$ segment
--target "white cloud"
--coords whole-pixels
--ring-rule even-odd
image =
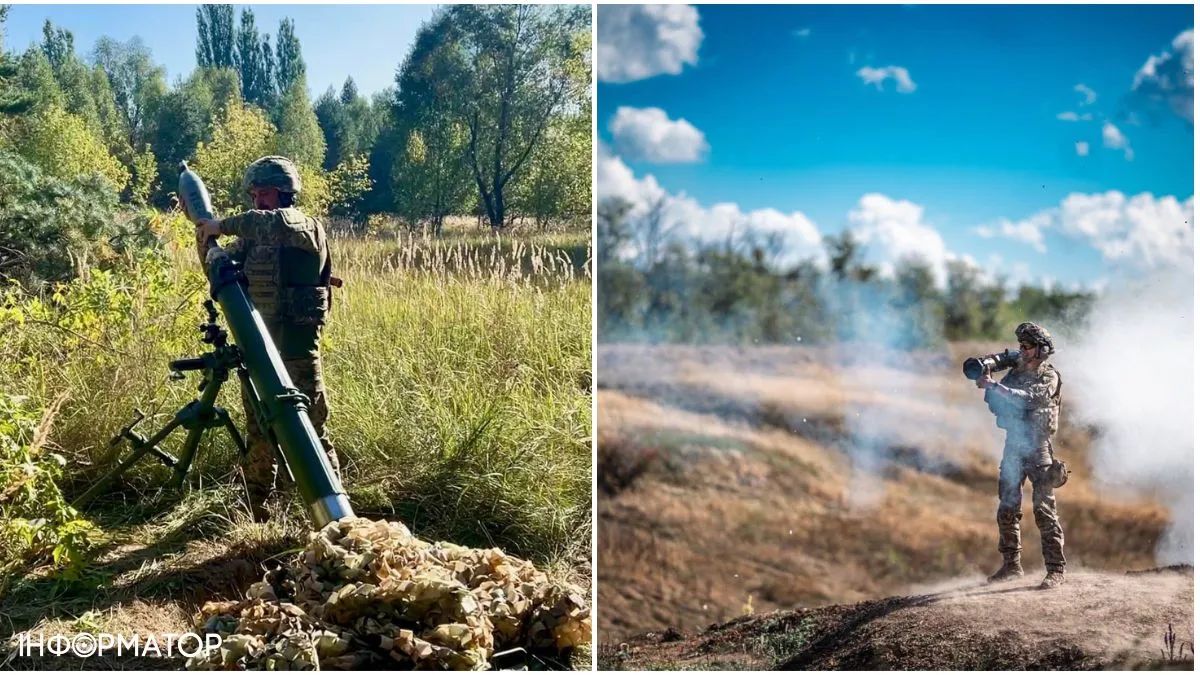
[[[802,260],[812,260],[823,266],[826,260],[820,233],[815,224],[799,211],[787,213],[774,209],[761,209],[745,212],[735,203],[720,203],[706,208],[684,193],[672,194],[663,189],[651,174],[638,179],[631,169],[605,145],[601,144],[598,149],[597,178],[597,199],[620,198],[630,203],[633,217],[645,214],[661,202],[663,216],[673,236],[705,243],[719,243],[740,235],[772,236],[779,244],[777,260],[784,265],[793,264]]]
[[[907,260],[922,263],[928,266],[938,287],[944,287],[947,279],[946,262],[954,257],[947,251],[944,241],[935,228],[923,222],[923,207],[906,200],[895,200],[878,193],[869,193],[861,197],[857,205],[848,216],[849,230],[856,241],[862,246],[864,263],[877,267],[884,276],[892,276],[898,264]]]
[[[680,74],[685,65],[696,65],[703,33],[699,25],[699,14],[695,7],[684,5],[599,5],[597,31],[598,41],[597,60],[599,81],[619,83],[635,81],[663,74]]]
[[[1084,99],[1079,105],[1084,106],[1090,105],[1095,102],[1097,97],[1096,92],[1082,83],[1077,83],[1073,89],[1077,92],[1083,95]]]
[[[1194,124],[1194,30],[1188,29],[1174,38],[1169,49],[1157,55],[1151,55],[1135,75],[1131,90],[1154,101],[1165,101],[1174,113]]]
[[[1083,157],[1088,156],[1089,152],[1089,146],[1088,142],[1084,141],[1076,141],[1075,144],[1075,150],[1077,155]]]
[[[667,194],[650,174],[638,180],[630,168],[605,145],[601,143],[598,148],[597,156],[596,179],[598,197],[618,197],[630,203],[635,209],[647,207]]]
[[[1089,121],[1093,118],[1091,113],[1085,113],[1081,114],[1073,111],[1067,111],[1057,114],[1056,119],[1063,121],[1075,122],[1082,121]]]
[[[1126,160],[1132,160],[1134,155],[1133,151],[1128,140],[1116,126],[1110,122],[1105,122],[1102,131],[1102,139],[1105,147],[1115,149],[1123,149]]]
[[[671,120],[663,110],[658,108],[636,108],[621,106],[608,126],[612,133],[616,151],[622,156],[630,159],[664,163],[683,163],[701,161],[709,148],[702,132],[684,119]]]
[[[1050,216],[1040,213],[1028,219],[1015,222],[1003,219],[994,225],[988,226],[981,226],[974,228],[974,233],[983,238],[1003,237],[1028,244],[1040,253],[1045,253],[1046,249],[1043,230],[1051,224]]]
[[[1181,202],[1172,196],[1157,198],[1148,192],[1130,196],[1117,191],[1093,194],[1071,193],[1056,207],[1044,210],[1017,222],[1004,221],[997,227],[976,228],[976,233],[985,237],[1001,235],[1025,242],[1044,252],[1044,232],[1053,230],[1075,239],[1084,241],[1101,253],[1105,261],[1117,267],[1127,267],[1139,272],[1167,267],[1191,267],[1194,235],[1194,197]]]
[[[793,35],[800,38],[806,38],[810,36],[812,32],[811,28],[806,27],[798,29],[792,31]]]
[[[896,91],[900,93],[910,93],[916,90],[916,86],[909,74],[907,68],[889,65],[882,68],[862,67],[856,73],[865,84],[874,84],[878,90],[882,90],[884,82],[889,78],[896,79]]]

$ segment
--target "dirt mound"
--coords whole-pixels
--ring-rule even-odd
[[[940,592],[750,616],[713,626],[696,636],[671,630],[661,634],[649,634],[626,643],[600,647],[600,670],[814,669],[1023,670],[1193,668],[1193,568],[1177,566],[1133,574],[1073,571],[1062,588],[1039,591],[1040,574],[1002,584],[988,586],[974,579]],[[1163,639],[1171,631],[1176,639],[1170,655]]]

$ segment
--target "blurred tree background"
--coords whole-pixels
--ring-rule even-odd
[[[636,210],[617,197],[599,201],[596,233],[599,337],[604,342],[634,341],[699,343],[814,344],[855,340],[903,350],[936,346],[948,340],[1011,340],[1013,327],[1026,320],[1060,324],[1082,318],[1095,300],[1094,293],[1024,284],[1015,286],[962,261],[948,261],[945,287],[939,287],[929,266],[915,260],[902,261],[890,277],[862,261],[861,248],[849,231],[824,237],[825,263],[808,260],[780,265],[781,252],[778,240],[748,232],[719,243],[704,243],[671,236],[681,223],[672,222],[662,204]]]

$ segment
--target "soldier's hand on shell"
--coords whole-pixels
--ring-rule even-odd
[[[982,389],[987,389],[996,383],[992,378],[990,372],[984,372],[976,381],[977,388]]]

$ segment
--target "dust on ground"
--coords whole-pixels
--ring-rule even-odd
[[[1037,589],[1041,574],[999,584],[970,583],[940,592],[810,609],[796,609],[740,618],[692,635],[671,631],[650,633],[623,643],[601,646],[598,668],[615,670],[780,669],[785,670],[908,669],[931,670],[1193,669],[1193,569],[1189,566],[1128,573],[1083,571],[1070,573],[1064,586],[1044,591]],[[1170,630],[1177,638],[1169,656],[1163,638]]]

